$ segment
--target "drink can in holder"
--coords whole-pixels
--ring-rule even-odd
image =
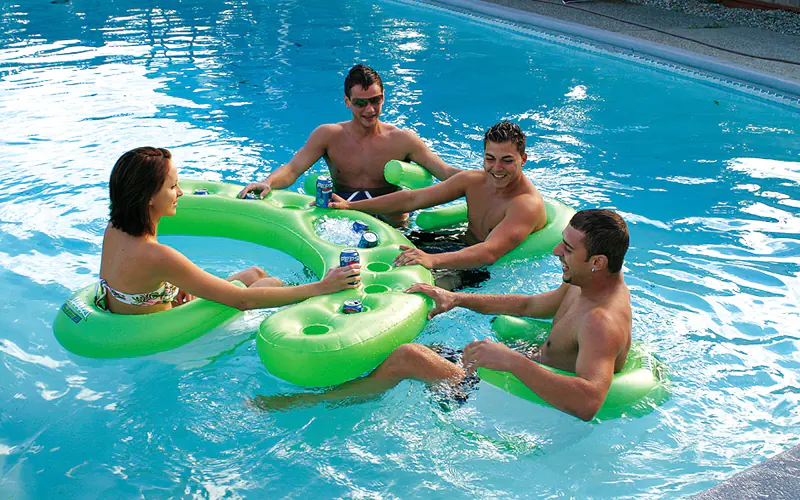
[[[363,311],[363,306],[360,300],[348,300],[343,303],[342,312],[345,314],[350,314],[359,313]]]
[[[327,208],[331,199],[333,192],[333,184],[331,178],[327,176],[318,176],[316,183],[316,199],[315,206],[322,208]]]
[[[377,234],[371,231],[366,231],[362,233],[361,238],[359,244],[359,248],[372,248],[377,246],[379,242],[379,238]]]

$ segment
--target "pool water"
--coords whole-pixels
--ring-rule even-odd
[[[0,498],[190,497],[195,498],[359,498],[678,497],[696,493],[799,442],[800,157],[797,108],[732,89],[423,6],[389,1],[214,0],[141,2],[73,0],[67,3],[0,1],[0,361]],[[350,406],[319,406],[280,413],[257,411],[248,401],[255,396],[292,393],[298,389],[266,373],[255,350],[255,332],[270,310],[252,312],[184,347],[148,358],[100,361],[74,357],[59,346],[51,332],[55,312],[69,293],[96,280],[107,213],[107,180],[116,157],[131,147],[153,145],[171,148],[182,176],[244,184],[261,178],[291,157],[318,124],[348,119],[341,95],[344,73],[356,62],[367,62],[382,74],[386,88],[384,120],[416,131],[445,160],[464,169],[481,167],[483,131],[502,118],[517,121],[529,136],[526,173],[543,192],[579,208],[613,207],[629,221],[632,243],[624,267],[634,306],[634,338],[647,343],[671,369],[672,398],[647,416],[588,424],[551,409],[526,403],[483,383],[458,410],[443,411],[421,384],[405,382],[377,399]],[[271,249],[219,239],[172,237],[163,239],[212,272],[222,276],[255,264],[293,284],[315,279],[298,261]],[[537,293],[559,285],[560,267],[553,257],[495,271],[479,292]],[[430,322],[418,340],[458,347],[489,334],[490,317],[456,309]]]

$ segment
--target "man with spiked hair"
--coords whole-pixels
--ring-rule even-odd
[[[469,391],[480,381],[474,371],[479,367],[512,373],[532,391],[556,408],[588,422],[594,417],[606,399],[614,373],[622,371],[631,345],[632,314],[629,290],[623,279],[622,267],[629,240],[627,225],[619,215],[609,210],[583,210],[574,215],[553,252],[561,262],[563,283],[556,289],[537,295],[499,295],[455,293],[423,283],[412,285],[406,293],[421,293],[435,300],[435,307],[429,312],[429,318],[459,306],[485,314],[503,314],[523,317],[552,318],[552,330],[541,347],[524,354],[502,343],[485,339],[470,343],[460,352],[438,346],[407,344],[399,346],[368,376],[322,393],[303,393],[286,396],[259,397],[255,402],[261,408],[273,410],[344,400],[356,401],[382,393],[406,379],[419,380],[445,389],[443,393],[460,401],[465,400]],[[575,376],[564,375],[542,368],[541,364],[572,372]]]
[[[522,243],[530,234],[544,227],[546,223],[546,211],[543,198],[521,169],[528,158],[525,152],[526,137],[516,123],[505,121],[493,125],[484,135],[484,168],[480,170],[463,170],[442,182],[423,189],[401,191],[374,199],[352,202],[335,195],[329,206],[342,209],[350,209],[379,214],[404,212],[431,207],[465,197],[468,208],[468,227],[466,232],[445,248],[437,247],[427,252],[421,249],[401,246],[402,251],[395,261],[398,266],[419,264],[429,269],[472,269],[490,265]],[[416,238],[409,236],[413,243]]]

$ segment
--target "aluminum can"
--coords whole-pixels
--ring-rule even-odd
[[[333,193],[333,184],[331,178],[327,176],[318,176],[316,183],[316,201],[315,203],[317,207],[327,208]]]
[[[253,192],[250,192],[245,195],[245,199],[252,200],[258,199],[258,195],[257,194]]]
[[[363,306],[360,300],[348,300],[343,303],[342,312],[345,314],[350,314],[359,313],[363,311]]]
[[[346,248],[341,251],[340,256],[340,266],[344,267],[353,264],[360,264],[360,257],[357,249],[353,248]]]
[[[354,221],[352,227],[352,228],[355,233],[361,233],[365,231],[369,230],[369,225],[361,221]]]
[[[359,248],[372,248],[377,246],[379,242],[379,238],[377,234],[371,231],[366,231],[362,233],[361,238],[359,244]]]
[[[204,188],[198,188],[193,191],[194,196],[195,195],[208,195],[209,193],[208,189]]]

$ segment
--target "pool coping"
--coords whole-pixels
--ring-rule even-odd
[[[420,2],[412,0],[412,2],[436,6],[448,10],[478,14],[517,25],[525,25],[576,38],[578,43],[583,40],[609,46],[612,52],[640,59],[655,58],[649,62],[679,65],[670,69],[689,71],[690,76],[706,76],[723,84],[732,85],[746,91],[755,92],[800,107],[800,80],[773,74],[714,57],[626,35],[545,16],[480,0],[424,0]],[[705,72],[706,75],[696,75],[693,69]]]
[[[800,444],[763,462],[753,466],[733,476],[713,487],[692,497],[698,500],[746,500],[758,498],[785,499],[795,499],[800,498]]]

